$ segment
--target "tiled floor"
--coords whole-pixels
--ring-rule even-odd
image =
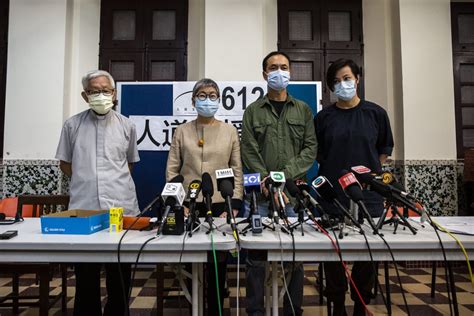
[[[416,316],[449,315],[449,308],[444,275],[444,269],[438,269],[436,292],[435,298],[431,298],[430,294],[431,288],[431,269],[408,269],[400,268],[400,272],[411,314]],[[131,299],[131,316],[146,315],[156,315],[156,306],[155,273],[152,268],[140,268],[137,272]],[[317,284],[317,264],[305,264],[304,315],[327,315],[325,303],[320,307],[319,303],[319,294]],[[460,315],[474,316],[474,291],[467,275],[467,269],[458,267],[455,271],[456,286]],[[394,269],[390,267],[390,286],[392,293],[392,315],[407,315]],[[235,265],[230,265],[228,282],[230,293],[230,298],[225,300],[224,309],[224,315],[235,315],[236,311],[237,275]],[[180,299],[165,299],[165,316],[182,315],[189,315],[188,305],[184,297]],[[21,280],[20,289],[23,293],[30,293],[37,292],[34,275],[24,275]],[[75,278],[71,270],[68,280],[68,306],[67,315],[72,315]],[[374,315],[387,315],[380,293],[373,301],[369,308]],[[240,314],[245,316],[245,274],[243,266],[240,275]],[[10,279],[0,277],[0,296],[7,294],[10,289]],[[165,287],[177,284],[173,278],[173,274],[165,269]],[[51,294],[59,293],[60,279],[55,277],[51,283]],[[34,308],[22,309],[20,315],[38,315],[38,310]],[[50,310],[50,315],[62,315],[59,302]],[[352,303],[348,293],[346,297],[347,310],[350,316],[352,312]],[[12,315],[10,308],[0,308],[0,316]],[[380,269],[380,282],[385,292],[383,269]],[[105,284],[103,284],[103,295],[105,295]]]

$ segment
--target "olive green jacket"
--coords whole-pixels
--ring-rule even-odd
[[[286,178],[298,179],[303,177],[314,162],[317,151],[317,143],[311,110],[307,104],[288,95],[283,111],[279,117],[269,100],[267,96],[252,103],[244,112],[242,127],[241,146],[241,151],[243,166],[249,172],[259,172],[262,178],[268,175],[270,171],[284,171]]]

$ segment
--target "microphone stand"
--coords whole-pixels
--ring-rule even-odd
[[[201,225],[199,218],[196,213],[196,206],[195,201],[191,201],[190,204],[188,221],[186,229],[190,232],[188,233],[189,237],[192,237],[192,234],[196,231],[198,231]],[[197,224],[196,228],[194,226]]]
[[[252,215],[258,214],[257,192],[254,190],[251,191],[251,196],[250,211],[248,217],[236,223],[237,226],[241,224],[243,224],[247,223],[247,227],[246,225],[241,231],[241,235],[242,234],[245,236],[248,231],[252,229]],[[262,222],[263,229],[268,228],[273,230],[275,229],[266,224]]]
[[[394,229],[393,234],[396,234],[398,227],[398,225],[402,225],[404,231],[407,227],[415,236],[417,233],[417,229],[412,226],[407,220],[405,216],[399,212],[397,205],[394,200],[387,200],[387,206],[379,220],[377,224],[377,229],[379,230],[386,224],[390,224],[388,225],[394,224]],[[391,211],[392,217],[386,220],[386,216],[389,211]]]

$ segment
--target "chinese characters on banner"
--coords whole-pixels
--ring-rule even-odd
[[[141,151],[169,151],[173,136],[177,126],[196,119],[197,114],[191,102],[192,92],[195,82],[173,82],[173,116],[143,116],[131,115],[129,118],[136,124],[138,149]],[[215,118],[230,124],[236,127],[240,137],[242,124],[242,117],[246,107],[259,98],[263,97],[266,93],[266,82],[219,82],[220,96],[220,106]]]
[[[195,116],[187,116],[182,115],[178,116],[130,116],[131,121],[136,125],[137,135],[138,150],[159,151],[169,151],[173,136],[177,126],[186,123],[195,119]],[[242,125],[242,116],[219,116],[218,119],[227,123],[231,124],[236,127],[240,137]]]

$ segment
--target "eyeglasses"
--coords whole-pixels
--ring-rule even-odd
[[[216,94],[218,93],[212,93],[208,94],[204,93],[199,93],[196,97],[198,100],[203,101],[207,99],[205,98],[209,98],[211,101],[215,101],[220,97]]]
[[[87,95],[96,97],[102,94],[105,96],[109,96],[113,95],[114,91],[114,89],[110,90],[109,89],[105,89],[103,90],[87,90],[85,91]]]

